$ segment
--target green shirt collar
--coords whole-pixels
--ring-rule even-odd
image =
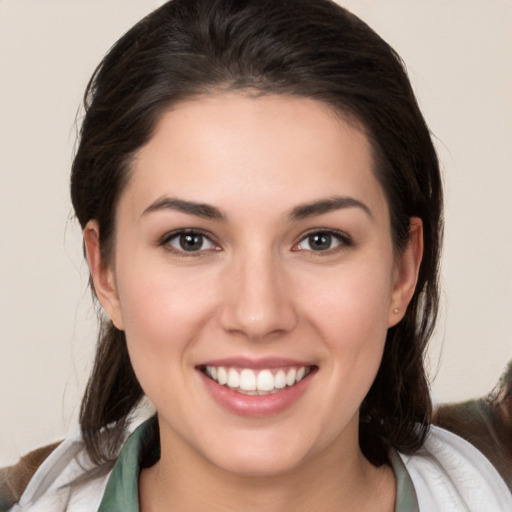
[[[99,507],[98,512],[139,512],[138,485],[139,475],[145,459],[152,455],[155,460],[159,457],[158,428],[157,419],[155,415],[137,427],[125,443],[109,477],[102,500]]]
[[[149,458],[155,460],[159,457],[158,434],[158,425],[156,417],[152,417],[137,428],[130,436],[126,442],[114,467],[109,478],[98,512],[139,512],[138,487],[139,475],[144,462]],[[399,455],[395,450],[391,450],[389,455],[391,464],[394,472],[397,484],[397,496],[395,512],[420,512],[414,486],[405,466]]]

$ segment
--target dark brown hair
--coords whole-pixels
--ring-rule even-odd
[[[363,452],[375,464],[383,463],[389,444],[406,453],[420,448],[430,424],[431,404],[423,363],[424,352],[436,318],[438,302],[438,270],[442,225],[442,191],[437,158],[427,127],[416,102],[402,62],[392,48],[358,18],[329,0],[172,0],[143,19],[113,46],[93,75],[85,95],[85,115],[71,177],[71,195],[76,214],[83,228],[91,218],[98,221],[103,260],[108,262],[115,234],[114,220],[117,202],[129,177],[132,157],[150,138],[160,115],[172,104],[191,96],[222,90],[237,90],[308,97],[326,103],[335,111],[362,124],[371,142],[375,158],[375,172],[388,200],[394,244],[397,252],[404,248],[409,236],[409,218],[415,215],[423,220],[425,249],[416,291],[402,321],[388,331],[383,359],[378,374],[360,409],[360,441]],[[108,319],[102,318],[96,359],[81,407],[80,422],[88,452],[96,463],[114,458],[128,419],[143,394],[129,361],[124,334],[116,329]],[[100,432],[109,430],[109,443],[100,442]]]

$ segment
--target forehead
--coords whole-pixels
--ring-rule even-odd
[[[242,197],[246,208],[252,204],[276,209],[279,205],[284,207],[331,195],[346,195],[373,202],[383,202],[382,190],[373,172],[374,165],[372,148],[364,132],[356,123],[346,119],[323,103],[310,99],[278,95],[251,96],[239,93],[217,93],[178,103],[162,114],[151,139],[137,154],[133,162],[130,180],[124,194],[133,203],[131,207],[140,208],[154,201],[157,195],[179,196],[185,199],[198,200],[222,206]]]

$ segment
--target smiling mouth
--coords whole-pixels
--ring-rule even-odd
[[[238,369],[221,366],[213,366],[207,365],[199,367],[199,370],[211,379],[220,385],[242,394],[263,396],[273,394],[294,386],[300,382],[316,369],[316,366],[301,366],[278,369],[265,369],[255,370],[248,368]]]

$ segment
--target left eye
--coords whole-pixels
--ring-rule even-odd
[[[343,244],[348,245],[349,243],[347,237],[337,233],[325,232],[315,232],[309,234],[305,237],[295,246],[295,250],[305,250],[319,252],[331,250]]]
[[[164,244],[170,246],[175,250],[182,252],[195,252],[211,250],[216,248],[215,244],[204,234],[199,232],[180,232],[168,237],[164,242]]]

